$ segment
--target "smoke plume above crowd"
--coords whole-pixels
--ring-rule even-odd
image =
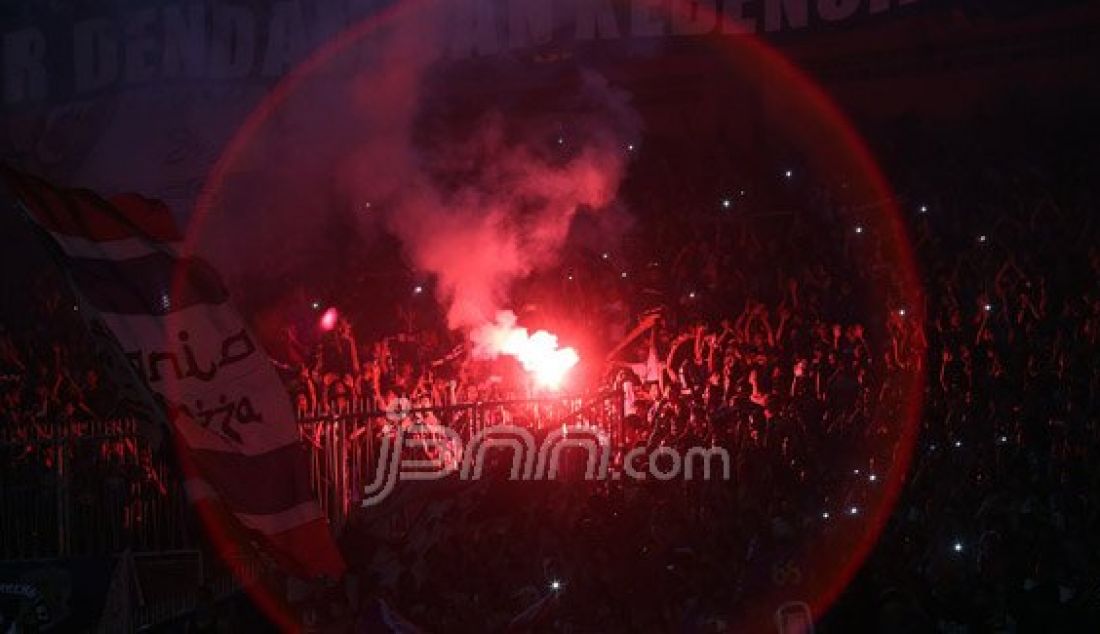
[[[447,131],[441,137],[424,139],[418,128],[433,66],[444,52],[432,48],[443,39],[429,34],[437,25],[411,19],[383,35],[379,48],[383,62],[357,79],[356,94],[362,103],[361,118],[371,131],[369,140],[354,152],[346,164],[345,180],[357,200],[380,206],[387,228],[400,239],[413,266],[435,277],[437,294],[451,328],[471,329],[495,320],[496,312],[504,306],[509,288],[516,280],[555,262],[577,213],[596,213],[613,204],[640,126],[627,96],[594,72],[582,71],[569,111],[557,117],[524,115],[518,122],[496,109],[479,113],[471,130]]]
[[[527,352],[508,352],[474,343],[475,354],[524,356],[537,365],[548,338],[537,332],[527,335],[510,311],[509,294],[516,282],[556,264],[578,214],[593,214],[603,220],[623,217],[616,195],[640,136],[641,120],[627,95],[596,72],[566,62],[549,70],[561,87],[548,103],[508,98],[519,66],[497,60],[456,61],[448,57],[449,0],[429,0],[416,5],[420,10],[395,12],[348,49],[333,57],[322,70],[297,83],[234,159],[201,239],[203,250],[225,273],[242,295],[312,270],[322,277],[347,243],[358,240],[364,249],[383,232],[397,238],[406,261],[416,276],[428,279],[449,326],[484,341],[507,341]],[[472,62],[487,66],[478,82],[487,89],[455,88],[456,67]],[[497,336],[503,323],[526,335],[523,339]],[[551,351],[545,362],[558,365],[572,357]],[[501,83],[486,79],[499,71]],[[595,228],[619,224],[594,222]]]

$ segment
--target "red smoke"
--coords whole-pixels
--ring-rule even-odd
[[[435,24],[407,21],[395,24],[373,48],[380,62],[357,78],[356,93],[362,125],[370,130],[367,141],[357,148],[342,171],[353,198],[380,208],[385,226],[400,239],[414,267],[435,276],[435,290],[451,328],[484,333],[508,323],[515,329],[515,315],[503,312],[513,282],[555,263],[577,213],[597,213],[614,203],[632,145],[638,143],[640,121],[627,96],[594,72],[582,72],[569,115],[557,123],[569,132],[556,131],[546,117],[521,120],[494,109],[481,115],[471,129],[446,139],[434,134],[428,147],[417,138],[418,114],[430,88],[424,78],[440,57]],[[514,339],[489,336],[478,342],[483,354],[492,355],[509,352],[495,343]]]

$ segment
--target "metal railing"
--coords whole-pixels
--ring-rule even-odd
[[[303,438],[312,448],[311,481],[322,508],[338,533],[343,529],[351,513],[358,505],[367,486],[374,477],[379,458],[380,439],[404,420],[430,420],[450,427],[467,441],[490,425],[511,424],[522,426],[535,433],[578,422],[590,423],[608,434],[613,446],[618,446],[623,435],[621,401],[608,393],[589,397],[566,396],[484,401],[380,410],[357,407],[353,401],[345,409],[321,413],[302,413],[298,426]]]
[[[136,419],[100,421],[38,422],[0,425],[0,451],[5,458],[0,466],[0,560],[194,548],[199,544],[179,475],[170,460],[170,448],[154,452],[145,442]],[[338,533],[342,530],[376,472],[381,437],[405,419],[431,419],[452,428],[466,441],[489,425],[516,424],[536,433],[566,424],[585,422],[603,429],[617,446],[622,434],[621,401],[606,393],[590,397],[570,396],[482,401],[385,410],[367,409],[358,403],[324,412],[301,412],[298,423],[301,436],[311,449],[311,481],[321,506]]]
[[[0,425],[0,450],[5,458],[0,466],[0,559],[54,557],[133,550],[166,550],[192,547],[195,543],[189,527],[185,496],[179,478],[174,476],[166,451],[153,451],[141,436],[137,419],[100,421],[38,422]]]

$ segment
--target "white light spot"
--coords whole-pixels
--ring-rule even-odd
[[[858,515],[859,511],[859,508],[855,506],[851,506],[849,510],[849,514],[855,516],[853,515]]]
[[[855,233],[858,234],[862,234],[864,230],[864,229],[861,225],[857,225],[854,229]]]

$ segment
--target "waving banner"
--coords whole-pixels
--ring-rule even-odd
[[[216,272],[200,259],[177,256],[176,246],[183,239],[166,205],[131,194],[107,201],[90,191],[55,188],[33,177],[7,171],[7,184],[30,218],[55,241],[63,255],[62,263],[80,297],[83,316],[91,323],[102,324],[121,346],[132,370],[151,393],[172,427],[186,475],[185,484],[193,501],[220,501],[244,527],[261,533],[272,550],[291,571],[302,576],[341,576],[344,567],[310,487],[306,449],[301,445],[288,396],[269,361],[229,301],[228,293]]]

